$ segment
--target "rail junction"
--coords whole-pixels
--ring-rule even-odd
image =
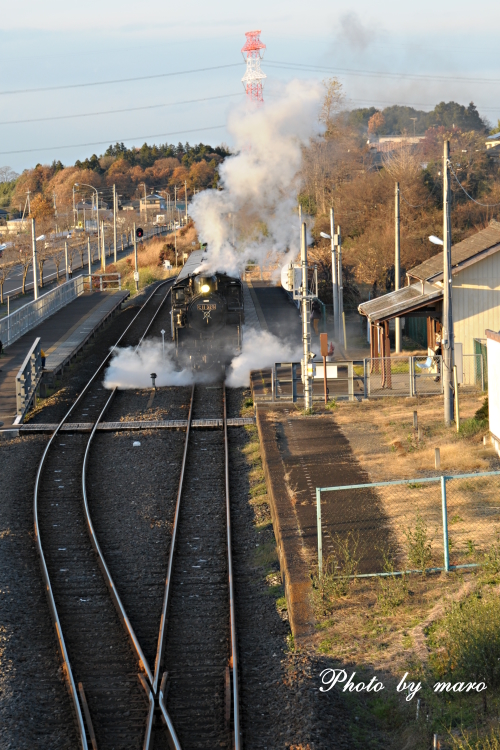
[[[169,420],[173,428],[184,431],[183,459],[177,463],[178,489],[160,549],[142,556],[129,544],[127,565],[117,552],[123,520],[92,479],[93,466],[100,458],[95,446],[97,432],[131,427],[130,422],[103,422],[110,408],[120,411],[120,392],[105,390],[100,377],[113,352],[109,352],[58,425],[32,425],[32,430],[52,431],[38,467],[34,495],[35,535],[45,586],[76,721],[78,741],[81,749],[126,748],[240,748],[239,685],[234,586],[232,566],[226,393],[223,385],[193,387],[186,400],[187,420]],[[148,334],[153,336],[169,300],[170,282],[164,282],[154,290],[114,346],[140,346]],[[138,572],[137,566],[149,566],[144,575],[150,590],[151,610],[145,608],[143,586],[133,586],[145,571]],[[137,422],[139,430],[160,424]],[[120,514],[132,513],[123,502]],[[168,565],[161,570],[167,548]]]

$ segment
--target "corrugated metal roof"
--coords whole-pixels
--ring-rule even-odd
[[[424,283],[424,289],[422,294],[422,283],[419,282],[366,302],[362,303],[358,306],[359,313],[366,315],[372,322],[405,316],[414,310],[424,306],[431,302],[440,300],[443,295],[443,288],[434,284]]]
[[[500,222],[492,220],[488,227],[478,232],[474,235],[453,246],[451,250],[452,272],[460,264],[487,250],[491,249],[496,245],[500,245]],[[429,280],[443,274],[443,254],[441,252],[426,261],[408,272],[408,276],[424,280]]]

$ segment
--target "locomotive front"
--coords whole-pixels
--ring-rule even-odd
[[[244,316],[242,283],[240,279],[223,273],[204,273],[199,267],[203,260],[203,253],[195,252],[191,256],[179,275],[172,289],[172,306],[171,317],[172,337],[175,343],[176,354],[182,365],[202,371],[212,367],[227,365],[235,355],[241,351]]]

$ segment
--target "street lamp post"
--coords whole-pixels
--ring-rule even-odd
[[[454,347],[454,338],[452,304],[452,280],[450,202],[449,167],[450,143],[445,140],[443,158],[443,284],[443,316],[442,320],[443,330],[442,344],[443,360],[444,413],[445,425],[450,425],[453,419],[454,413],[453,383]]]
[[[97,233],[97,242],[98,254],[100,251],[100,243],[99,220],[99,211],[98,190],[93,186],[88,184],[82,183],[75,183],[73,187],[77,187],[84,186],[91,188],[96,194],[96,209],[97,217],[96,215]],[[102,264],[102,259],[101,262]]]
[[[34,295],[34,300],[38,300],[38,290],[37,267],[37,259],[36,236],[36,231],[35,220],[34,217],[31,221],[32,231],[32,240],[33,262],[33,273]]]

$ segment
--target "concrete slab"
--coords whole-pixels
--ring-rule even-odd
[[[23,336],[6,349],[0,360],[0,430],[5,430],[13,425],[16,414],[15,378],[23,361],[36,338],[40,336],[42,347],[47,356],[46,371],[49,377],[54,377],[76,354],[91,336],[120,305],[129,294],[126,290],[119,292],[98,292],[82,295]]]

